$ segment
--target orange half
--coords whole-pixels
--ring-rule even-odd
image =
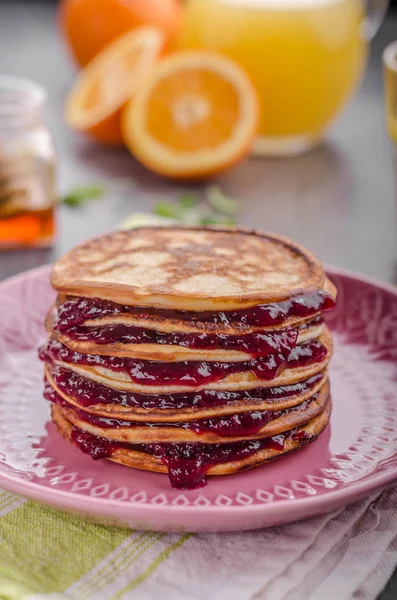
[[[123,139],[120,125],[121,111],[126,102],[132,98],[158,59],[162,50],[164,41],[162,33],[154,28],[146,27],[136,29],[122,36],[108,46],[81,72],[67,99],[65,111],[66,121],[73,129],[84,132],[105,143],[114,145],[123,144]]]
[[[126,104],[122,119],[122,126],[125,143],[133,154],[148,168],[163,175],[178,178],[197,178],[209,176],[226,169],[246,155],[252,147],[258,124],[258,103],[255,91],[248,77],[242,69],[231,60],[216,53],[193,51],[175,53],[158,63],[135,96],[133,102]]]

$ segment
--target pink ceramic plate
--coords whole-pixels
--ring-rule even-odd
[[[44,317],[55,296],[49,283],[49,266],[31,271],[0,284],[0,487],[63,510],[72,510],[101,521],[145,529],[205,531],[249,529],[287,522],[332,510],[397,480],[397,290],[338,270],[329,272],[339,289],[338,306],[329,321],[335,336],[335,353],[331,369],[333,408],[331,423],[316,442],[301,451],[259,468],[238,475],[210,478],[207,487],[196,491],[171,490],[167,476],[134,470],[104,461],[96,462],[63,440],[49,421],[49,404],[42,398],[43,368],[37,357],[37,347],[45,340]]]

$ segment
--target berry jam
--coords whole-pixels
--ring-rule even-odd
[[[202,487],[206,484],[206,473],[211,466],[228,462],[242,460],[249,457],[262,449],[271,449],[280,452],[284,450],[286,439],[294,436],[294,431],[289,432],[261,440],[247,441],[228,444],[203,444],[198,442],[190,443],[144,444],[135,445],[117,442],[98,437],[73,427],[71,437],[73,442],[80,450],[89,455],[95,460],[103,458],[110,458],[117,449],[122,448],[143,452],[154,456],[167,466],[170,482],[173,487],[179,489],[194,489]],[[308,434],[305,441],[310,441],[313,437]]]
[[[157,395],[140,394],[118,390],[89,379],[69,370],[54,365],[52,372],[52,376],[57,387],[67,396],[72,396],[82,407],[88,407],[100,404],[110,404],[127,407],[149,409],[170,410],[192,408],[203,408],[229,404],[238,401],[258,401],[265,400],[269,402],[278,400],[307,392],[322,380],[323,374],[318,374],[304,381],[289,385],[270,388],[260,388],[252,390],[232,392],[228,391],[206,390],[181,394],[161,394]]]
[[[292,439],[299,442],[308,440],[311,436],[310,435],[307,431],[303,430],[299,431],[297,431],[292,434]]]
[[[103,417],[91,414],[72,405],[67,402],[51,387],[47,380],[45,384],[44,397],[48,400],[64,408],[72,408],[79,418],[84,422],[100,428],[106,429],[133,428],[138,426],[151,427],[173,427],[193,431],[198,434],[210,432],[223,437],[236,437],[254,435],[263,427],[268,423],[284,415],[302,410],[306,410],[311,401],[317,398],[317,394],[312,397],[300,405],[289,409],[276,411],[249,411],[245,413],[184,422],[171,423],[139,422],[134,422],[111,418]]]
[[[290,317],[305,318],[318,312],[322,312],[332,309],[335,305],[335,301],[329,293],[319,290],[297,295],[284,301],[265,304],[239,310],[214,312],[210,311],[194,311],[172,310],[148,307],[124,306],[108,301],[95,298],[72,298],[61,304],[58,310],[59,317],[58,326],[61,331],[84,324],[85,320],[120,315],[133,315],[142,320],[149,319],[153,317],[169,320],[181,320],[195,327],[200,327],[200,323],[209,323],[215,326],[227,327],[231,326],[238,331],[250,326],[268,326],[280,324]]]
[[[148,329],[120,324],[115,324],[98,327],[91,327],[77,326],[61,331],[69,337],[77,341],[89,341],[100,345],[117,343],[130,344],[141,344],[174,345],[186,348],[199,350],[212,349],[237,350],[248,353],[255,357],[277,352],[286,355],[295,347],[299,330],[291,328],[267,333],[251,333],[237,336],[233,335],[209,333],[163,333]]]
[[[72,350],[61,343],[53,340],[48,343],[47,348],[40,348],[39,355],[42,360],[54,360],[93,367],[100,367],[127,373],[133,382],[143,385],[165,385],[197,386],[219,381],[231,373],[251,371],[261,380],[273,380],[286,365],[290,368],[302,367],[311,364],[320,362],[327,356],[327,349],[319,340],[312,340],[296,346],[292,351],[288,359],[279,353],[253,359],[249,361],[236,363],[204,362],[189,361],[169,363],[139,360],[122,357],[83,354]]]
[[[107,458],[109,458],[118,447],[122,447],[124,445],[117,442],[96,436],[83,431],[73,426],[71,434],[71,438],[74,444],[79,447],[82,452],[90,455],[93,460],[97,460]]]

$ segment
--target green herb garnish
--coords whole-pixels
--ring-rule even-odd
[[[181,218],[183,211],[180,206],[170,202],[159,202],[154,208],[154,214],[158,215],[158,216],[170,218],[179,220]]]
[[[214,185],[215,186],[210,186],[207,190],[207,200],[213,210],[214,210],[218,213],[226,215],[235,215],[239,212],[240,206],[240,202],[232,197],[226,195],[219,187]]]
[[[101,198],[104,194],[105,190],[104,186],[100,185],[92,185],[90,186],[80,186],[73,189],[67,194],[62,198],[62,203],[66,205],[75,207],[83,204],[87,201]]]
[[[179,198],[178,203],[180,206],[186,209],[196,207],[199,202],[199,198],[194,194],[184,194]]]
[[[236,226],[236,220],[231,217],[227,217],[219,215],[211,214],[201,216],[200,220],[200,224],[205,226],[206,225],[215,225],[232,226]]]
[[[228,227],[232,227],[236,225],[236,220],[235,216],[239,209],[240,205],[239,201],[226,195],[216,186],[210,186],[207,190],[205,199],[201,201],[197,194],[191,193],[184,194],[178,199],[177,203],[168,201],[162,201],[156,204],[154,208],[154,214],[150,220],[149,224],[157,225],[158,219],[163,219],[162,225],[166,225],[178,222],[184,225],[196,226],[201,225],[216,225]],[[138,214],[137,216],[131,215],[122,226],[127,227],[137,226],[136,221],[140,223],[142,215]],[[150,215],[144,215],[144,220],[147,221]]]

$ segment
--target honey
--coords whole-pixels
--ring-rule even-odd
[[[0,78],[0,248],[48,246],[54,241],[54,210],[56,202],[55,175],[55,151],[51,135],[44,122],[44,108],[46,100],[46,91],[37,84],[23,79],[5,76]]]

